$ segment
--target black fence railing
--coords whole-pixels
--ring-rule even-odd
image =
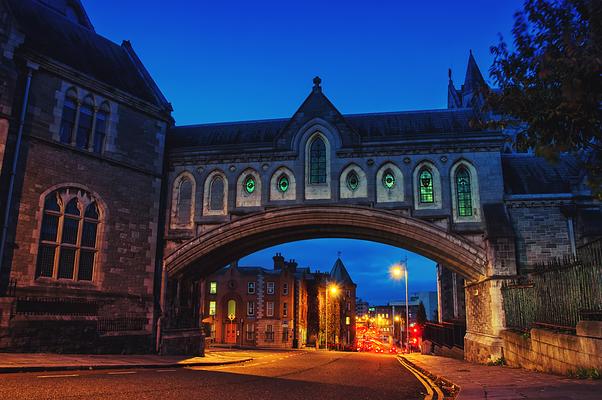
[[[116,332],[133,331],[139,331],[144,330],[145,326],[147,325],[148,319],[144,317],[124,317],[122,318],[99,318],[97,321],[97,331],[100,333]]]
[[[579,248],[577,259],[567,259],[555,260],[545,264],[537,266],[535,271],[520,279],[509,282],[502,286],[503,301],[507,326],[514,329],[527,330],[536,325],[573,329],[580,319],[598,318],[602,311],[602,241],[597,241]]]
[[[18,297],[16,303],[16,314],[27,315],[58,315],[81,316],[94,316],[98,315],[98,310],[100,306],[97,302],[84,299],[55,297]]]
[[[466,333],[466,325],[459,322],[446,322],[438,323],[426,322],[422,340],[428,340],[435,344],[440,346],[464,348],[464,337]]]

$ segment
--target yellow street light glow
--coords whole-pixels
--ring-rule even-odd
[[[338,292],[338,288],[335,284],[329,286],[329,290],[332,295],[336,295]]]
[[[399,322],[401,320],[399,316],[396,316],[395,319],[396,322]]]
[[[390,274],[390,277],[395,280],[399,280],[403,278],[404,270],[402,266],[398,264],[394,264],[396,265],[391,266],[389,270]]]

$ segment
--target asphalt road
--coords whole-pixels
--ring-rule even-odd
[[[214,399],[259,399],[263,400],[278,399],[294,400],[299,399],[342,399],[346,400],[365,399],[423,399],[425,390],[412,374],[400,365],[394,356],[362,353],[323,352],[315,351],[245,351],[255,359],[249,363],[226,366],[184,368],[178,369],[152,369],[54,372],[50,373],[29,373],[0,375],[0,400],[37,399],[159,399],[163,400]]]

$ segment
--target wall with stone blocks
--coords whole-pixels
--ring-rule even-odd
[[[580,368],[593,368],[602,369],[602,338],[588,337],[556,333],[551,331],[540,329],[531,329],[529,337],[513,331],[503,331],[501,335],[504,347],[503,351],[506,362],[511,366],[537,371],[548,372],[565,375]]]

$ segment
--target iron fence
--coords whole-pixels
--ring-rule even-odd
[[[507,327],[526,330],[537,324],[562,328],[574,329],[578,321],[583,318],[590,318],[601,315],[602,307],[602,242],[600,240],[579,248],[577,259],[568,259],[556,260],[546,264],[537,266],[535,271],[522,279],[506,283],[502,288]]]
[[[430,341],[439,346],[454,347],[464,348],[464,337],[466,333],[466,327],[465,323],[449,322],[436,323],[426,322],[422,339]]]
[[[148,321],[146,317],[124,317],[122,318],[99,318],[97,321],[97,331],[100,333],[114,332],[135,331],[140,331],[144,329]]]

